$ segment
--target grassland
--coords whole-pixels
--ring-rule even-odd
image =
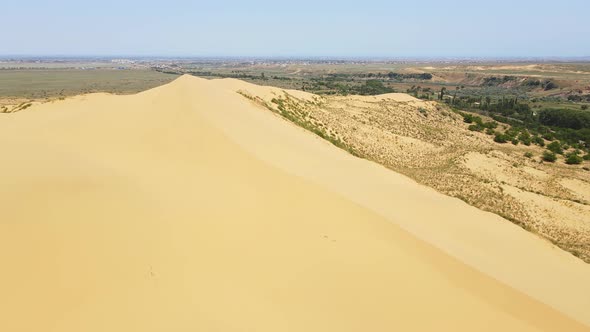
[[[0,70],[0,98],[41,99],[75,95],[96,92],[105,92],[117,94],[126,94],[135,93],[170,82],[175,79],[176,75],[167,74],[147,69],[132,69],[120,70],[108,68],[90,70],[78,69],[10,69]]]

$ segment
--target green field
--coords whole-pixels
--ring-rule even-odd
[[[76,69],[26,69],[24,70],[0,70],[0,97],[6,98],[10,97],[19,98],[40,99],[97,92],[105,92],[119,94],[126,94],[135,93],[167,83],[175,79],[176,75],[162,73],[151,70],[133,69],[120,70],[114,69],[94,69],[90,70]]]

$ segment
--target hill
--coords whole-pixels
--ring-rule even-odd
[[[572,166],[564,164],[565,155],[556,163],[543,162],[544,148],[530,143],[517,145],[495,143],[494,133],[509,133],[510,126],[485,117],[456,111],[437,102],[419,100],[405,94],[387,94],[376,96],[300,96],[301,92],[274,89],[274,95],[259,94],[257,89],[243,84],[241,93],[259,105],[311,131],[353,154],[376,162],[445,194],[455,197],[483,210],[495,213],[532,232],[541,236],[585,261],[590,263],[590,175],[588,162]],[[539,138],[545,146],[552,143]],[[481,123],[476,126],[474,118]],[[483,125],[494,128],[485,129]],[[572,146],[569,153],[575,150]]]
[[[440,330],[469,331],[587,331],[590,321],[586,308],[590,307],[590,268],[586,264],[506,220],[439,193],[375,163],[352,156],[260,107],[260,100],[279,107],[282,90],[255,86],[235,80],[206,80],[184,76],[169,84],[131,96],[95,94],[30,106],[27,110],[0,117],[0,199],[3,219],[0,223],[0,289],[1,331],[157,331],[170,330],[343,331]],[[286,91],[290,96],[316,104],[323,102],[309,93]],[[338,134],[332,131],[328,138],[335,140]]]

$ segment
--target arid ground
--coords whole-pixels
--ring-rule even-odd
[[[494,143],[489,135],[468,130],[462,117],[439,103],[419,100],[405,94],[391,94],[376,96],[314,96],[310,99],[299,98],[282,91],[265,98],[252,98],[259,104],[313,131],[358,156],[372,160],[450,196],[459,198],[476,207],[497,214],[571,252],[578,257],[590,263],[590,173],[584,168],[589,162],[577,166],[543,162],[541,156],[543,149],[535,145],[527,146],[501,145]],[[251,96],[245,89],[244,95]]]
[[[320,96],[305,92],[256,85],[233,79],[208,80],[185,75],[166,85],[132,95],[92,94],[13,105],[18,111],[0,114],[0,207],[3,219],[0,223],[0,312],[0,331],[161,331],[166,330],[255,331],[590,331],[590,266],[582,260],[588,258],[588,173],[579,166],[539,163],[536,147],[494,145],[486,134],[467,130],[460,115],[434,102],[421,101],[402,93],[373,96]]]

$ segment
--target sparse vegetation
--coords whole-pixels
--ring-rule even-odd
[[[301,127],[310,131],[340,148],[347,151],[353,155],[360,157],[360,154],[353,148],[347,144],[336,134],[325,129],[321,123],[314,121],[304,109],[304,102],[299,101],[295,98],[284,92],[284,96],[277,98],[273,98],[271,102],[274,106],[270,105],[262,100],[251,96],[243,92],[239,92],[241,94],[249,99],[254,101],[272,111],[279,114],[286,119]]]
[[[466,151],[479,151],[480,147],[466,147],[458,149],[464,139],[472,143],[480,144],[485,137],[480,135],[465,135],[457,127],[457,121],[448,121],[451,130],[437,120],[448,119],[440,105],[437,112],[430,112],[427,120],[419,109],[425,107],[407,105],[403,103],[362,101],[362,105],[358,105],[360,100],[350,97],[355,102],[347,103],[347,99],[338,98],[330,102],[329,96],[319,109],[307,102],[295,100],[288,103],[286,97],[281,97],[285,102],[275,100],[272,104],[276,106],[281,104],[298,117],[303,113],[313,116],[315,127],[321,128],[320,133],[313,131],[317,136],[347,137],[332,143],[336,145],[343,144],[345,149],[352,149],[364,157],[382,164],[454,197],[459,197],[474,206],[501,215],[527,230],[540,233],[561,247],[567,250],[577,250],[572,245],[559,242],[562,237],[553,233],[543,233],[549,231],[538,224],[539,220],[527,214],[522,202],[505,192],[498,181],[469,172],[465,172],[465,167],[457,165],[458,156],[465,156]],[[511,145],[503,147],[501,151],[514,150],[512,144],[541,145],[545,142],[540,133],[531,133],[527,128],[501,125],[494,121],[485,121],[485,117],[455,110],[451,117],[458,119],[455,114],[460,114],[465,127],[477,131],[492,131],[495,138]],[[511,167],[500,172],[516,173],[514,177],[525,177],[532,166],[535,153],[531,151],[523,152],[519,155],[530,160],[507,158],[506,165]],[[585,203],[577,198],[554,192],[551,188],[524,188],[520,181],[505,184],[546,197],[554,197],[560,200]],[[536,155],[547,165],[538,167],[553,168],[550,164],[558,160],[558,155],[547,150]],[[440,142],[451,143],[442,151],[436,148],[430,151],[429,145],[440,147]],[[554,142],[566,152],[567,144],[554,140]],[[585,250],[580,252],[579,256],[586,260],[590,258]],[[412,138],[411,143],[403,141],[406,136]],[[404,111],[392,112],[390,106]],[[420,141],[427,142],[426,146],[420,146]],[[446,128],[443,135],[440,128]],[[406,152],[417,150],[416,154]],[[357,110],[351,114],[347,110]],[[360,134],[370,132],[370,136]],[[497,162],[497,157],[489,157]],[[431,123],[431,119],[435,120],[436,125]],[[446,135],[458,135],[451,138]],[[411,119],[410,124],[405,121]]]

